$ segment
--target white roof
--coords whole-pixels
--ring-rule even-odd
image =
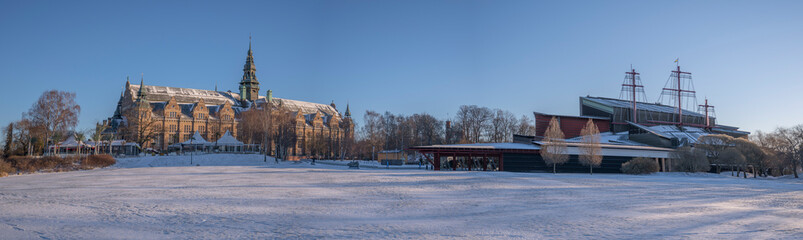
[[[172,97],[176,97],[177,103],[194,103],[201,99],[203,99],[208,104],[220,105],[227,101],[236,104],[235,96],[227,92],[215,91],[197,89],[170,87],[145,85],[144,89],[147,96],[147,100],[153,102],[166,102]],[[129,91],[135,101],[140,88],[140,84],[131,84]]]
[[[422,146],[419,148],[461,148],[484,149],[501,149],[524,150],[538,150],[541,148],[538,146],[533,144],[517,143],[476,143],[472,144],[460,144],[440,145]]]
[[[207,141],[196,131],[190,140],[189,140],[186,141],[180,144],[184,145],[202,145],[209,144],[209,142]]]
[[[70,135],[67,139],[63,141],[58,144],[59,147],[76,147],[79,145],[86,145],[82,142],[77,141],[73,135]]]
[[[621,132],[617,133],[611,132],[604,132],[599,134],[600,138],[600,143],[603,144],[627,145],[638,146],[648,146],[648,145],[636,142],[629,140],[629,134],[626,132]],[[571,142],[578,143],[582,141],[582,136],[578,136],[570,139],[566,139],[566,142]]]
[[[216,142],[218,144],[216,145],[233,146],[239,146],[243,145],[243,142],[239,141],[233,137],[230,133],[231,132],[226,131],[224,135]]]
[[[600,143],[601,151],[601,155],[606,156],[635,157],[660,158],[668,158],[673,149],[639,145],[615,144],[610,144]],[[580,147],[585,145],[584,143],[572,142],[566,142],[567,146],[567,154],[573,155],[577,155],[581,154]],[[542,142],[534,141],[537,144],[541,146]]]

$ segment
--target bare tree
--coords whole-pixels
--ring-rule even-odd
[[[95,143],[94,150],[95,148],[94,154],[98,154],[99,147],[100,141],[101,141],[103,136],[103,132],[107,129],[108,129],[108,125],[102,124],[98,122],[97,124],[96,122],[96,127],[92,130],[91,135],[92,141],[96,142]]]
[[[518,131],[517,129],[517,134],[522,135],[531,136],[535,136],[535,131],[534,120],[526,115],[522,115],[517,125]]]
[[[700,149],[685,146],[676,149],[671,152],[669,157],[673,159],[673,169],[686,172],[701,172],[708,171],[710,168],[709,160],[708,162],[705,151]]]
[[[803,157],[803,125],[797,125],[797,126],[786,128],[781,127],[770,133],[757,132],[753,138],[758,145],[769,152],[770,152],[768,160],[778,169],[778,174],[786,174],[786,171],[792,172],[796,179],[799,177],[797,171],[800,165],[801,157]]]
[[[274,140],[277,146],[277,151],[276,155],[281,159],[286,159],[289,154],[290,149],[294,148],[297,138],[296,131],[295,116],[288,111],[284,110],[277,110],[274,114],[274,120],[276,127],[276,131],[274,135]]]
[[[124,112],[123,116],[124,116],[126,122],[123,130],[126,140],[137,143],[140,147],[145,148],[145,144],[153,140],[157,139],[161,130],[161,122],[152,116],[150,109],[143,109],[141,106],[131,108]]]
[[[730,164],[730,159],[724,158],[726,159],[720,158],[721,152],[731,147],[734,138],[727,135],[719,134],[711,134],[699,137],[695,146],[696,147],[706,151],[708,159],[711,163],[716,165],[717,174],[721,172],[721,166]]]
[[[775,133],[779,140],[778,148],[777,150],[784,155],[787,161],[791,166],[793,174],[795,178],[799,178],[797,171],[800,165],[801,158],[803,154],[803,125],[799,125],[789,128],[778,128]]]
[[[745,139],[737,138],[732,141],[735,150],[739,151],[744,158],[745,171],[748,164],[754,175],[754,179],[758,174],[763,175],[764,170],[767,166],[769,162],[766,162],[766,154],[757,144]]]
[[[738,150],[734,148],[726,148],[726,149],[722,151],[719,153],[719,157],[721,160],[720,162],[726,163],[730,165],[733,165],[738,166],[739,173],[738,172],[736,176],[738,177],[741,172],[742,166],[746,164],[746,159],[744,155]],[[745,178],[746,176],[746,171],[745,173]]]
[[[763,164],[764,167],[770,170],[764,175],[771,174],[774,176],[779,176],[783,174],[784,160],[783,154],[777,151],[779,149],[778,145],[780,145],[780,138],[775,134],[771,133],[767,133],[760,131],[756,131],[756,133],[750,136],[750,140],[758,145],[762,149],[764,153]]]
[[[366,150],[370,153],[373,159],[373,152],[381,151],[386,139],[382,125],[383,127],[383,117],[378,113],[370,110],[365,112],[362,133],[366,142],[367,140],[368,147]]]
[[[11,152],[13,148],[13,141],[14,127],[13,123],[9,123],[9,125],[3,130],[6,134],[4,149],[2,154],[4,158],[8,158],[11,154]]]
[[[62,133],[75,127],[78,122],[78,117],[81,108],[75,101],[75,93],[55,90],[51,90],[43,93],[37,101],[35,102],[24,116],[24,118],[29,119],[32,124],[41,126],[44,140],[42,141],[44,150],[48,140],[56,133]]]
[[[556,164],[562,164],[568,161],[567,147],[564,138],[564,134],[560,128],[557,118],[553,117],[550,122],[548,127],[545,133],[544,139],[541,146],[541,155],[544,161],[548,164],[553,164],[553,174],[556,173]]]
[[[440,144],[444,142],[444,135],[445,131],[444,126],[444,122],[435,118],[434,116],[424,113],[420,114],[415,114],[411,117],[414,122],[414,128],[415,138],[411,146],[416,145],[427,145]]]
[[[597,167],[601,164],[602,160],[600,140],[600,134],[598,129],[591,119],[589,119],[584,127],[581,131],[582,139],[582,144],[579,149],[581,154],[579,156],[579,162],[585,166],[589,166],[590,174],[593,174],[593,168]]]
[[[15,155],[30,155],[41,150],[44,151],[41,147],[44,145],[40,143],[41,139],[36,137],[43,135],[42,126],[34,124],[28,119],[24,118],[14,123],[15,128],[14,139],[17,148],[13,151]]]
[[[476,143],[484,141],[483,135],[491,125],[491,121],[493,117],[493,113],[490,109],[483,107],[479,107],[475,105],[461,105],[457,113],[456,118],[457,125],[461,128],[463,136],[468,143]]]
[[[512,142],[512,136],[517,130],[517,124],[518,120],[516,119],[514,114],[508,111],[503,110],[499,109],[495,109],[493,117],[491,123],[489,136],[491,137],[492,142]]]

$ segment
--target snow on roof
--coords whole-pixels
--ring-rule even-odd
[[[233,137],[229,131],[226,131],[222,137],[216,141],[217,146],[218,145],[231,146],[239,146],[243,145],[243,142],[239,141]]]
[[[615,132],[604,132],[599,134],[600,138],[600,143],[607,144],[629,145],[638,146],[648,146],[648,145],[629,140],[629,136],[627,132],[613,133]],[[566,139],[566,142],[576,142],[578,143],[582,141],[582,136],[578,136],[570,139]]]
[[[197,130],[192,137],[192,138],[186,141],[181,143],[183,145],[200,145],[209,144],[209,142],[204,139]]]
[[[153,104],[159,102],[166,102],[175,97],[177,103],[181,106],[183,113],[191,112],[194,105],[185,105],[197,103],[202,98],[209,108],[209,106],[221,105],[226,102],[230,102],[234,111],[238,113],[251,107],[251,103],[239,101],[240,97],[238,93],[197,89],[145,85],[144,86],[145,98],[151,103],[154,110],[165,107],[161,104]],[[318,112],[323,112],[326,116],[325,122],[328,122],[328,116],[340,116],[336,109],[329,105],[281,98],[272,98],[272,101],[280,106],[286,107],[292,111],[300,111],[304,114],[314,114]],[[129,89],[129,93],[135,101],[141,85],[135,85],[131,84]],[[266,96],[258,96],[257,104],[266,102]]]
[[[554,114],[550,114],[539,112],[533,112],[534,114],[546,116],[552,116],[568,118],[574,118],[591,119],[604,120],[609,121],[612,119],[605,117],[591,116],[579,115],[581,116],[566,115]]]
[[[612,107],[624,108],[628,109],[632,108],[632,102],[625,100],[616,99],[599,97],[594,97],[589,96],[580,98],[582,99],[594,102]],[[653,111],[654,112],[673,113],[677,113],[677,108],[672,106],[664,105],[656,103],[651,103],[637,102],[637,108],[641,110]],[[684,109],[683,114],[688,116],[705,117],[705,116],[697,112],[691,111]]]
[[[83,142],[77,141],[73,135],[70,135],[67,139],[57,144],[58,147],[68,147],[66,148],[73,147],[78,147],[78,145],[87,146]],[[50,147],[56,147],[51,145]]]
[[[627,123],[638,128],[653,134],[667,139],[671,139],[671,136],[665,134],[660,131],[657,131],[649,127],[639,124],[628,121],[624,121]]]
[[[634,123],[628,121],[627,123],[631,124],[631,125],[648,132],[664,138],[669,139],[675,138],[681,141],[681,143],[685,143],[692,144],[696,143],[699,137],[712,134],[712,133],[701,128],[685,126],[680,127],[673,125],[664,125],[646,126]]]
[[[315,103],[303,101],[279,98],[272,98],[272,103],[276,104],[279,106],[285,107],[291,111],[301,111],[303,115],[312,114],[319,112],[321,112],[325,114],[324,118],[331,116],[340,116],[336,109],[329,105],[325,104]],[[266,100],[265,96],[260,96],[256,103],[264,103]],[[324,122],[328,122],[328,119],[324,119]]]
[[[728,133],[736,135],[749,135],[750,133],[751,132],[737,130],[733,128],[720,128],[720,125],[716,125],[718,126],[714,128],[712,128],[712,131],[722,133]]]
[[[701,128],[684,126],[681,128],[677,126],[671,125],[657,125],[648,127],[650,129],[656,132],[659,132],[664,135],[670,136],[670,138],[676,138],[682,141],[686,139],[685,141],[691,144],[696,143],[699,137],[713,134]]]
[[[399,153],[403,151],[401,150],[395,149],[397,150],[384,150],[378,152],[380,153]]]
[[[513,150],[538,150],[541,148],[538,146],[533,144],[519,143],[475,143],[471,144],[459,144],[441,145],[419,146],[414,148],[420,149],[423,148],[459,148],[482,149],[487,149],[500,150],[504,149]]]
[[[201,99],[202,99],[208,104],[220,105],[225,103],[227,101],[235,104],[238,102],[233,93],[197,89],[170,87],[144,85],[144,91],[146,95],[146,100],[153,102],[164,102],[169,101],[171,97],[175,97],[178,103],[194,103]],[[132,84],[129,89],[129,94],[132,94],[134,100],[136,100],[140,85],[134,85]]]
[[[660,158],[669,158],[669,153],[673,150],[669,148],[664,148],[641,145],[615,144],[610,144],[600,143],[601,151],[601,155],[604,156],[637,157]],[[576,142],[566,142],[567,148],[567,154],[572,155],[577,155],[582,154],[581,147],[587,144]],[[534,141],[535,144],[540,145],[544,143],[539,141]]]

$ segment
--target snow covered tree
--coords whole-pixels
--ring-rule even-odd
[[[550,122],[544,136],[541,147],[541,155],[546,164],[553,164],[553,173],[556,173],[556,164],[562,164],[568,161],[567,146],[564,139],[564,134],[560,128],[557,118],[553,117]]]
[[[584,166],[589,166],[590,174],[593,174],[593,168],[600,165],[602,160],[599,129],[598,129],[591,119],[589,119],[584,127],[581,131],[582,139],[582,144],[579,149],[580,151],[579,162]]]

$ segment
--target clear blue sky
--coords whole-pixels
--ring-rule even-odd
[[[170,1],[108,1],[86,2],[60,1],[1,1],[0,6],[0,98],[0,125],[18,119],[44,90],[55,89],[77,92],[77,101],[82,107],[79,128],[84,129],[111,115],[127,75],[138,82],[140,73],[145,73],[145,84],[206,89],[237,90],[248,45],[248,35],[252,34],[257,74],[263,91],[272,89],[276,97],[328,103],[333,99],[342,111],[348,101],[358,120],[366,109],[407,114],[426,112],[441,118],[452,117],[460,105],[471,104],[510,110],[519,116],[533,111],[578,115],[578,95],[618,97],[622,80],[631,63],[641,73],[649,101],[655,101],[678,57],[683,68],[693,73],[699,100],[707,96],[716,107],[720,123],[739,126],[748,131],[766,130],[803,123],[803,35],[803,5],[801,1],[453,1]]]

